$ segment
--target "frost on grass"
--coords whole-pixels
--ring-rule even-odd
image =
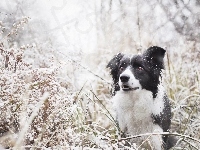
[[[86,84],[80,89],[76,89],[73,84],[73,77],[69,75],[79,69],[77,64],[72,70],[70,67],[74,61],[67,61],[67,63],[58,62],[56,58],[56,54],[52,54],[51,48],[47,49],[44,43],[43,47],[33,44],[18,47],[14,42],[11,46],[5,39],[0,45],[0,99],[0,144],[2,147],[15,149],[24,148],[43,148],[47,147],[61,149],[80,147],[97,148],[105,148],[112,147],[112,144],[108,141],[100,140],[104,137],[115,138],[116,129],[111,124],[113,120],[110,115],[106,117],[108,111],[105,106],[107,102],[104,101],[109,95],[107,88],[101,80],[96,80],[93,89],[90,85]],[[104,93],[105,95],[99,94]],[[46,95],[43,100],[44,95]]]
[[[63,122],[68,122],[67,120],[71,118],[72,113],[70,108],[74,94],[69,90],[71,89],[66,90],[66,88],[61,86],[59,81],[56,76],[60,68],[51,68],[35,69],[29,64],[23,61],[23,50],[20,48],[14,48],[15,52],[13,54],[20,53],[21,58],[19,63],[18,61],[18,57],[10,55],[9,49],[7,49],[1,43],[1,57],[2,55],[1,64],[2,64],[0,72],[1,79],[0,82],[1,88],[0,92],[1,114],[0,132],[1,136],[8,134],[19,134],[24,125],[25,125],[31,114],[37,106],[38,102],[45,92],[49,94],[48,98],[44,102],[36,117],[33,120],[29,126],[29,129],[25,135],[21,135],[25,137],[24,138],[23,142],[30,144],[37,140],[39,145],[41,139],[48,138],[44,141],[48,145],[52,145],[51,134],[52,136],[58,127],[59,129],[59,124],[64,124],[67,126],[67,124]],[[18,139],[20,137],[14,136]],[[13,141],[17,141],[14,138]],[[67,86],[67,81],[65,83]]]
[[[193,43],[188,42],[186,48],[179,46],[177,48],[182,50],[182,52],[172,52],[168,54],[166,61],[165,81],[166,85],[167,92],[171,100],[173,117],[172,122],[172,132],[180,133],[181,134],[190,136],[196,138],[199,142],[187,138],[181,137],[177,137],[178,141],[177,148],[182,148],[184,147],[188,149],[200,149],[200,141],[197,139],[200,139],[200,127],[199,129],[200,119],[199,117],[200,113],[200,87],[199,83],[200,83],[199,69],[200,57],[198,49]]]
[[[111,112],[110,95],[110,84],[112,80],[106,68],[107,62],[115,55],[119,52],[130,53],[132,54],[138,52],[137,45],[144,45],[147,47],[150,45],[161,45],[163,39],[167,49],[167,56],[165,59],[165,64],[164,81],[168,96],[171,100],[173,114],[172,125],[172,132],[177,134],[178,142],[175,149],[199,149],[200,145],[199,141],[200,137],[200,90],[200,76],[199,72],[200,54],[199,43],[182,38],[172,39],[178,42],[172,42],[166,36],[166,32],[163,32],[164,37],[159,34],[157,42],[153,41],[148,36],[152,34],[144,35],[146,27],[141,28],[141,39],[135,34],[131,33],[138,33],[138,28],[134,28],[134,32],[129,33],[131,28],[118,30],[113,26],[111,21],[109,27],[106,38],[104,40],[104,30],[99,38],[99,47],[104,47],[100,50],[96,50],[93,56],[78,56],[81,61],[74,60],[67,56],[62,60],[60,55],[45,41],[33,43],[29,43],[29,45],[20,46],[13,41],[19,37],[11,38],[27,24],[27,19],[23,18],[12,26],[12,29],[6,28],[5,22],[0,22],[0,27],[2,32],[6,33],[0,44],[0,147],[19,148],[38,148],[63,149],[84,148],[111,149],[124,148],[128,139],[122,139],[118,138],[118,129]],[[116,23],[117,27],[124,23],[125,27],[129,21],[131,27],[133,23],[129,15],[124,19],[118,19]],[[140,15],[141,26],[146,23],[149,26],[155,27],[155,22],[150,23],[144,15]],[[97,25],[106,27],[107,23],[98,21]],[[79,87],[76,86],[76,81],[84,78]],[[163,31],[167,31],[170,29],[161,26]],[[88,68],[82,63],[85,58]],[[129,9],[125,9],[127,14],[131,14]],[[132,148],[139,147],[133,144]],[[152,33],[155,31],[151,27]],[[137,43],[140,39],[142,43]],[[176,34],[174,37],[181,36]],[[160,32],[156,30],[156,34]],[[111,35],[109,31],[113,31]],[[47,97],[43,98],[47,93]]]
[[[14,47],[9,48],[1,42],[0,51],[1,49],[1,67],[0,74],[1,78],[0,83],[1,87],[0,94],[0,144],[5,147],[17,148],[22,147],[42,148],[46,147],[59,149],[74,148],[100,148],[107,149],[112,148],[125,147],[126,139],[122,140],[118,139],[117,126],[115,121],[111,112],[110,95],[110,85],[98,77],[94,75],[92,79],[84,83],[80,89],[74,88],[73,82],[66,76],[61,76],[66,64],[54,65],[56,61],[53,57],[47,57],[41,66],[33,67],[34,60],[40,61],[38,56],[26,54],[26,51],[31,50],[36,52],[42,50],[34,46],[24,46],[20,48]],[[166,70],[164,73],[167,92],[171,100],[173,109],[172,132],[193,137],[190,139],[183,136],[177,136],[178,141],[177,148],[187,147],[188,149],[199,148],[199,143],[192,138],[200,139],[200,130],[199,126],[200,122],[199,115],[200,110],[199,103],[200,98],[199,91],[199,69],[196,62],[192,61],[191,59],[199,60],[199,55],[192,51],[190,55],[184,54],[180,55],[177,62],[173,63],[173,59],[178,57],[175,53],[170,53],[166,60]],[[101,71],[101,66],[106,66],[105,62],[100,62],[99,75],[109,78],[109,74]],[[39,103],[46,92],[48,95],[42,102],[40,107]],[[133,143],[132,148],[137,147]],[[77,71],[80,66],[76,65]],[[36,113],[32,119],[33,113]],[[177,68],[174,66],[182,66]],[[23,129],[27,127],[26,131]],[[36,58],[35,60],[32,56]]]
[[[109,136],[111,132],[115,133],[115,129],[108,124],[106,126],[102,126],[106,122],[104,113],[108,113],[102,101],[103,97],[99,97],[95,94],[96,90],[85,90],[74,91],[71,81],[62,79],[59,75],[63,71],[63,67],[61,66],[41,68],[33,68],[31,64],[24,61],[25,57],[23,52],[27,48],[15,48],[13,53],[20,53],[20,62],[17,62],[16,58],[8,54],[9,60],[5,62],[9,50],[2,44],[0,48],[2,50],[1,57],[2,55],[1,64],[2,64],[0,74],[1,78],[0,83],[1,87],[0,94],[0,112],[1,116],[0,129],[0,142],[2,146],[15,148],[24,147],[33,147],[37,148],[48,147],[64,148],[73,147],[108,147],[100,139],[105,136]],[[41,98],[45,93],[49,94],[40,107],[39,105]],[[101,93],[105,89],[101,87],[102,83],[100,82],[95,86],[99,87],[97,93]],[[30,121],[32,114],[37,108],[39,110],[31,121]],[[23,133],[24,129],[28,126],[27,130]],[[108,91],[106,95],[110,95]]]

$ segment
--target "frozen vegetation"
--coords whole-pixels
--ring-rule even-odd
[[[142,52],[150,46],[155,45],[165,48],[167,52],[165,59],[165,68],[163,81],[168,95],[171,101],[173,116],[171,134],[175,135],[178,141],[174,149],[200,149],[200,26],[200,2],[196,0],[176,0],[168,1],[148,0],[142,1],[136,0],[129,2],[125,0],[114,1],[72,0],[55,2],[46,0],[41,2],[32,0],[28,1],[23,0],[15,1],[1,0],[0,5],[0,149],[8,148],[13,149],[115,149],[126,146],[124,144],[128,139],[120,138],[112,109],[111,94],[112,80],[106,67],[109,60],[118,52],[135,54]],[[129,149],[139,148],[139,144],[125,148]],[[134,135],[134,139],[140,135]]]

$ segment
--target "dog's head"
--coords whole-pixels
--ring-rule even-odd
[[[141,55],[136,55],[130,56],[119,53],[118,55],[114,56],[114,58],[108,63],[107,67],[111,69],[111,73],[114,83],[114,93],[117,91],[122,90],[120,91],[128,92],[145,89],[150,91],[153,93],[153,97],[157,97],[156,96],[158,90],[159,78],[161,76],[161,72],[164,67],[163,59],[165,54],[165,50],[162,48],[155,46],[153,46],[149,48]]]

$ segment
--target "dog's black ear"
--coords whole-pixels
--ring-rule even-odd
[[[107,66],[107,68],[110,68],[112,77],[114,81],[114,83],[118,82],[118,76],[117,78],[118,74],[118,69],[120,61],[124,55],[125,54],[118,53],[120,54],[115,55],[114,58],[111,59]]]
[[[163,68],[164,70],[163,59],[165,55],[166,50],[163,49],[163,48],[155,46],[151,46],[153,47],[149,47],[145,53],[143,54],[147,60],[153,63],[155,63],[155,64],[160,66],[162,70]]]
[[[111,59],[107,66],[107,69],[108,67],[111,71],[111,73],[113,80],[114,84],[113,82],[113,87],[111,91],[112,95],[114,96],[117,90],[118,92],[120,89],[118,82],[119,78],[118,77],[118,71],[120,63],[120,61],[123,57],[125,55],[120,53],[116,55],[115,55],[113,59]]]

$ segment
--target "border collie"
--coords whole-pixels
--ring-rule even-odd
[[[117,121],[119,125],[121,131],[126,134],[135,135],[149,133],[156,133],[169,132],[171,121],[171,107],[167,96],[162,85],[161,80],[162,69],[164,69],[164,64],[163,59],[166,51],[162,48],[156,46],[152,46],[145,51],[142,55],[125,55],[120,53],[113,58],[108,64],[107,67],[110,68],[112,77],[114,82],[113,87],[113,100],[114,108],[116,112]],[[147,140],[151,148],[158,150],[165,149],[169,149],[172,145],[170,136],[166,135],[158,135],[153,135]],[[148,138],[143,136],[134,141],[139,144]]]

